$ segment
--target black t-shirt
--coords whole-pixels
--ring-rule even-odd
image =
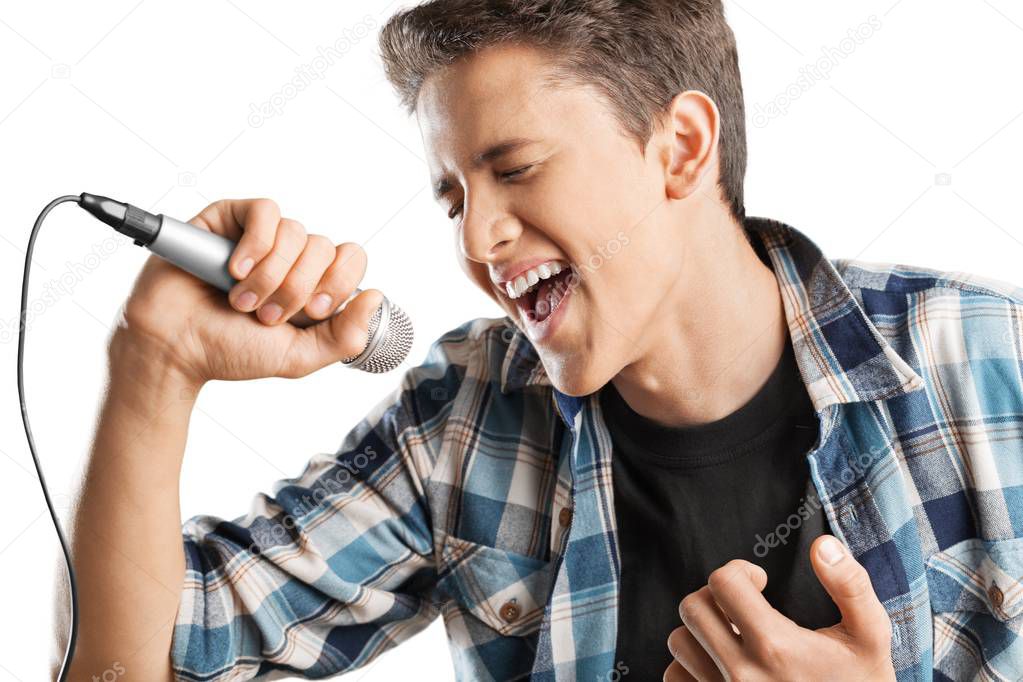
[[[631,679],[660,679],[671,660],[665,641],[672,630],[682,624],[677,609],[683,597],[705,585],[711,572],[734,558],[744,559],[763,567],[769,578],[763,594],[771,605],[803,627],[816,629],[840,622],[840,613],[818,581],[809,560],[809,545],[819,534],[831,532],[810,478],[806,455],[817,440],[818,421],[795,362],[790,341],[774,371],[755,396],[731,415],[707,424],[680,428],[665,427],[634,412],[610,383],[601,390],[600,401],[613,443],[613,488],[622,567],[616,661],[628,666]]]

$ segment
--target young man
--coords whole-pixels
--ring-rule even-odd
[[[336,454],[313,457],[300,477],[282,481],[239,520],[193,517],[180,535],[176,488],[193,395],[208,380],[303,375],[360,350],[379,293],[367,290],[334,320],[302,331],[283,322],[300,309],[321,319],[355,288],[366,265],[360,250],[310,235],[265,200],[216,202],[192,222],[240,239],[230,267],[240,280],[226,305],[202,283],[158,260],[147,262],[110,344],[111,380],[76,521],[75,548],[84,616],[78,672],[119,659],[143,679],[226,680],[287,673],[317,678],[354,669],[444,616],[459,679],[878,680],[1018,679],[1022,676],[1023,518],[1017,500],[1023,477],[1023,291],[995,282],[919,268],[827,259],[805,234],[778,222],[744,216],[744,109],[734,41],[717,0],[544,2],[437,0],[393,16],[380,37],[387,74],[420,124],[436,196],[452,221],[465,274],[508,313],[503,319],[471,321],[442,337],[399,389],[352,430]]]

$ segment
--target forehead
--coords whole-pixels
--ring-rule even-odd
[[[562,106],[570,88],[554,87],[547,80],[551,73],[552,62],[544,53],[528,46],[509,44],[487,48],[472,56],[460,59],[428,77],[420,91],[416,111],[425,149],[432,172],[467,159],[485,146],[497,143],[506,138],[538,138],[551,134],[556,118],[550,115]]]

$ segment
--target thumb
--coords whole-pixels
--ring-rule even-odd
[[[889,646],[891,634],[891,622],[887,612],[876,596],[867,570],[853,557],[844,544],[832,535],[821,535],[811,546],[811,561],[818,579],[841,612],[843,629],[855,640],[878,646]]]
[[[288,353],[291,373],[302,376],[329,364],[357,356],[364,350],[368,341],[369,321],[382,303],[384,296],[378,289],[366,289],[350,300],[342,311],[323,321],[298,331],[293,351]]]

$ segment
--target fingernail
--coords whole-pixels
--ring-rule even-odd
[[[261,307],[258,313],[259,317],[266,323],[273,323],[280,317],[282,310],[281,306],[275,303],[267,303]]]
[[[241,308],[247,311],[253,307],[258,299],[257,295],[251,291],[246,291],[239,296],[237,300],[237,305]]]
[[[833,565],[843,558],[845,552],[842,543],[833,537],[829,537],[822,541],[818,550],[821,558],[826,564]]]
[[[254,261],[251,257],[245,257],[238,265],[238,270],[241,276],[243,277],[247,276],[252,267],[253,267]]]
[[[325,315],[328,311],[331,301],[331,297],[323,292],[314,297],[310,305],[312,312],[318,315]]]

